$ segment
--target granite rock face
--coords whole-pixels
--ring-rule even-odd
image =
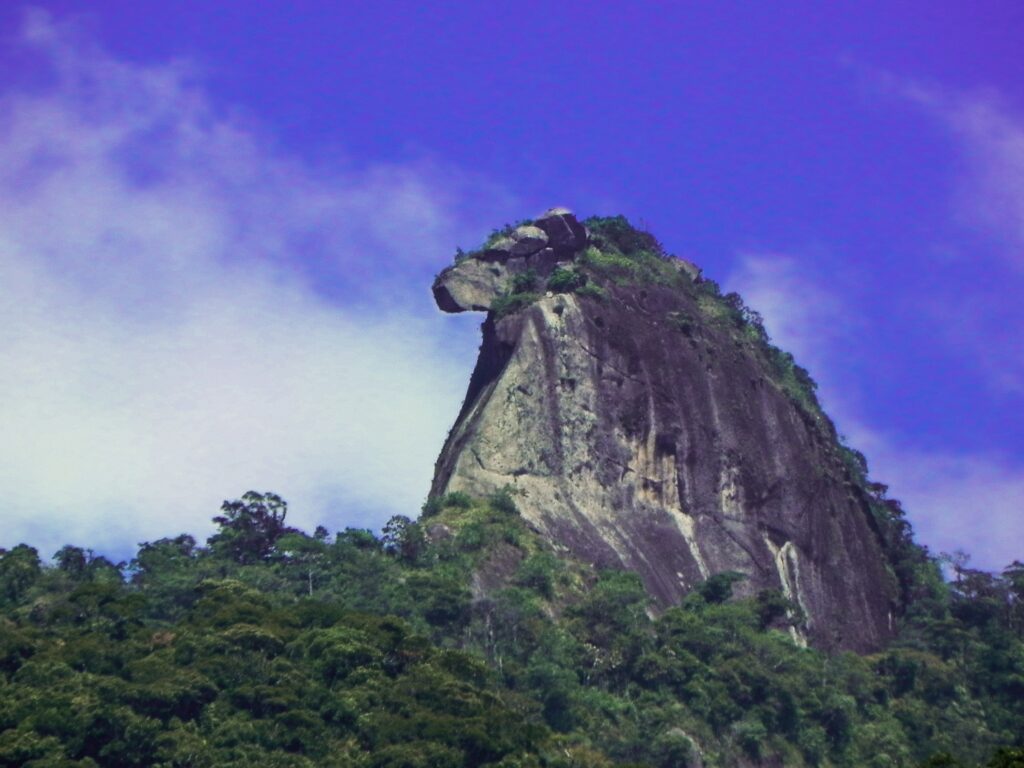
[[[608,283],[602,296],[550,293],[507,317],[487,313],[480,353],[462,409],[437,462],[432,495],[460,490],[479,496],[512,485],[522,515],[556,545],[597,566],[636,570],[659,607],[671,606],[709,575],[732,570],[748,576],[735,590],[742,595],[768,588],[782,589],[806,618],[792,630],[797,642],[866,652],[882,646],[892,633],[897,591],[864,498],[848,475],[831,436],[778,387],[761,360],[705,316],[696,292],[674,286]],[[444,311],[487,310],[515,272],[528,270],[530,255],[498,264],[471,257],[442,273],[433,287],[438,304]],[[567,210],[540,218],[538,226],[548,234],[548,271],[586,244],[587,232]],[[689,263],[673,267],[691,280],[700,273]],[[545,228],[552,215],[563,222]]]

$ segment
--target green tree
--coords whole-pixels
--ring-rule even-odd
[[[409,562],[415,561],[424,546],[425,540],[421,527],[406,516],[397,515],[390,518],[382,529],[381,541],[385,552]]]
[[[214,551],[240,563],[255,563],[268,557],[274,552],[278,539],[286,533],[295,533],[295,529],[286,526],[287,504],[278,494],[249,491],[240,500],[226,501],[221,506],[222,515],[212,518],[219,526],[219,531],[208,539],[208,544]]]
[[[0,549],[0,600],[15,604],[19,602],[39,579],[42,573],[42,569],[38,551],[34,548],[24,544],[19,544],[8,551]]]
[[[1000,748],[988,763],[988,768],[1024,768],[1024,748]]]
[[[1015,560],[1002,571],[1002,576],[1008,592],[1008,604],[1009,624],[1019,637],[1024,637],[1024,564],[1020,560]]]
[[[734,584],[747,578],[744,574],[734,571],[726,571],[711,576],[696,587],[696,592],[707,604],[720,604],[732,598]]]

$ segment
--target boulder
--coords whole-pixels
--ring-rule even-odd
[[[678,258],[678,267],[681,273],[687,276],[691,281],[696,282],[700,279],[702,272],[701,268],[689,260]]]
[[[560,261],[567,260],[552,248],[547,247],[529,256],[526,261],[528,269],[533,269],[540,277],[547,277],[553,270]]]
[[[539,251],[547,245],[548,241],[548,237],[546,233],[538,227],[527,225],[516,227],[512,234],[512,238],[514,243],[511,247],[511,254],[515,256],[528,256]]]
[[[550,209],[541,215],[535,222],[537,227],[546,233],[549,246],[557,250],[573,252],[583,248],[587,245],[588,235],[586,229],[567,208],[557,207]]]
[[[508,256],[503,262],[471,258],[464,259],[442,271],[435,279],[432,289],[437,306],[443,311],[450,313],[469,311],[488,311],[496,297],[507,293],[513,276],[530,268],[525,257]]]
[[[509,237],[502,237],[484,249],[478,258],[484,261],[488,261],[505,262],[512,254],[517,241]]]
[[[435,280],[433,287],[434,298],[439,308],[444,312],[455,313],[466,311],[485,311],[489,309],[493,300],[503,291],[508,272],[501,265],[470,258],[444,270]]]

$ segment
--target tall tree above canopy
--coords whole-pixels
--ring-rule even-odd
[[[287,502],[275,493],[248,491],[240,500],[226,501],[221,506],[222,515],[212,518],[220,527],[219,531],[208,539],[208,545],[217,552],[224,554],[241,564],[253,563],[265,559],[274,553],[278,539],[286,533],[296,533],[296,529],[286,526]]]

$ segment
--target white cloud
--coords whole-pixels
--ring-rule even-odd
[[[960,255],[959,279],[948,273],[946,285],[938,283],[931,297],[922,297],[921,310],[929,314],[949,345],[967,358],[985,374],[992,393],[1000,397],[1024,393],[1024,318],[1015,297],[1024,291],[1024,115],[996,90],[958,91],[874,70],[864,71],[873,86],[919,110],[950,141],[950,182],[949,203],[950,219],[961,228],[936,236],[947,238],[937,249]],[[934,268],[941,277],[944,265],[936,264]],[[966,243],[960,242],[964,233],[970,234]]]
[[[903,88],[906,96],[923,108],[948,130],[957,141],[961,155],[960,172],[954,199],[954,212],[965,222],[984,229],[1003,246],[1003,254],[1017,267],[1024,268],[1024,121],[994,92],[959,94],[910,83]]]
[[[907,86],[906,93],[955,137],[960,161],[952,198],[952,211],[958,220],[985,234],[992,241],[996,257],[1011,269],[1000,270],[978,258],[976,286],[960,286],[958,299],[962,309],[956,322],[942,323],[950,343],[973,357],[985,373],[995,393],[1024,393],[1024,320],[1017,300],[1006,300],[1024,290],[1024,118],[1016,114],[994,93],[957,94],[918,86]],[[947,315],[947,306],[937,310],[939,317]]]
[[[0,547],[27,540],[47,554],[68,541],[125,554],[135,542],[185,531],[204,534],[221,501],[251,489],[276,491],[289,500],[296,524],[377,526],[391,513],[415,514],[429,484],[434,459],[459,406],[477,338],[473,322],[454,325],[432,310],[428,278],[473,223],[456,214],[470,193],[495,208],[507,202],[498,190],[453,170],[422,164],[357,169],[304,163],[260,136],[259,129],[213,105],[187,66],[179,63],[146,67],[115,60],[39,13],[25,25],[22,44],[32,45],[53,68],[54,81],[44,89],[6,93],[0,104],[0,492],[4,500]]]
[[[953,90],[938,85],[851,63],[871,89],[914,106],[953,141],[952,163],[951,210],[954,218],[991,238],[1005,261],[1016,268],[1024,268],[1024,115],[996,89]]]
[[[974,566],[996,571],[1023,556],[1021,544],[1024,539],[1024,468],[1001,456],[927,451],[903,446],[891,437],[854,425],[849,440],[870,458],[872,475],[891,485],[891,495],[902,501],[918,533],[918,538],[936,553],[962,549],[971,554]]]
[[[737,291],[751,307],[762,313],[766,329],[775,343],[792,354],[806,367],[814,369],[825,364],[825,353],[853,333],[856,317],[842,311],[841,304],[834,295],[817,284],[795,258],[781,254],[745,253],[740,258],[727,283],[729,289]]]
[[[745,254],[725,285],[741,294],[748,305],[764,314],[765,325],[776,344],[793,354],[819,382],[821,400],[850,444],[868,456],[872,478],[890,485],[890,495],[901,500],[917,533],[917,540],[936,552],[964,549],[973,555],[976,566],[995,570],[1022,556],[1019,542],[1024,541],[1024,467],[1002,456],[925,450],[893,433],[868,426],[860,416],[854,379],[844,373],[850,364],[845,342],[863,326],[855,312],[836,294],[808,275],[807,268],[792,256]]]

